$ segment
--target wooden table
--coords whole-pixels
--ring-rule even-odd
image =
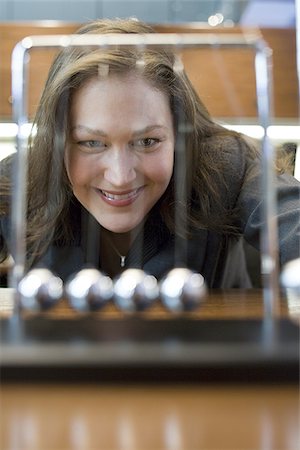
[[[299,413],[298,390],[296,386],[164,386],[114,386],[80,385],[50,385],[2,385],[1,404],[1,449],[6,450],[127,450],[197,450],[298,450],[300,444],[299,433]]]
[[[298,384],[267,384],[251,383],[247,384],[213,383],[176,384],[160,383],[153,384],[141,383],[57,383],[2,383],[1,388],[0,426],[1,430],[0,448],[4,450],[112,450],[172,450],[297,450],[300,446],[300,434],[299,391]],[[264,310],[260,291],[240,292],[236,291],[218,292],[211,295],[201,309],[194,314],[206,321],[217,317],[222,319],[261,318]],[[299,306],[296,300],[280,299],[279,315],[299,321]],[[57,309],[47,314],[71,318],[75,315],[64,302]],[[9,314],[10,304],[2,291],[2,314]],[[154,316],[162,316],[166,313],[158,306],[147,314]],[[120,313],[111,307],[104,313],[109,317],[117,317]]]
[[[192,312],[192,316],[196,318],[205,320],[214,319],[261,319],[264,314],[264,304],[262,291],[258,289],[240,290],[242,289],[233,289],[229,290],[215,290],[209,291],[200,308]],[[274,309],[276,314],[280,317],[288,317],[297,322],[300,322],[300,299],[294,297],[290,294],[288,297],[281,295],[277,304]],[[0,288],[0,317],[8,317],[12,314],[13,304],[12,288]],[[64,298],[56,307],[43,314],[54,317],[66,317],[70,318],[78,316],[78,313],[71,309]],[[103,317],[111,318],[114,317],[118,318],[123,315],[114,305],[110,304],[103,310],[94,314]],[[158,302],[145,313],[149,317],[167,317],[166,312]],[[24,316],[27,317],[32,314],[25,311]]]

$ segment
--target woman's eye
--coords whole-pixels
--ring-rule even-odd
[[[134,146],[139,147],[146,148],[150,148],[156,145],[159,141],[159,139],[155,138],[142,138],[144,139],[140,139],[134,142]]]
[[[80,147],[84,147],[85,149],[92,150],[103,150],[101,149],[105,148],[105,144],[102,141],[92,140],[89,140],[85,141],[78,141],[78,143],[77,143]]]

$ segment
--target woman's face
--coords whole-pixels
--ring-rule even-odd
[[[92,78],[74,94],[71,105],[70,124],[70,135],[66,150],[65,162],[68,175],[74,194],[81,203],[96,219],[105,228],[116,233],[124,233],[132,230],[140,224],[151,209],[164,193],[172,176],[174,159],[174,133],[173,120],[167,96],[162,92],[156,89],[140,77],[131,75],[122,76],[112,75],[102,79]]]

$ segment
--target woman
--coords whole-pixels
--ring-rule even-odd
[[[114,277],[127,267],[140,267],[160,278],[175,265],[183,264],[201,273],[210,287],[251,287],[245,262],[242,237],[255,247],[259,248],[259,234],[262,224],[259,216],[261,197],[259,190],[260,164],[257,148],[241,135],[227,130],[213,121],[173,54],[162,49],[146,49],[142,56],[139,49],[92,50],[88,48],[66,48],[58,55],[51,68],[35,119],[37,133],[29,147],[27,268],[45,265],[65,279],[88,263]],[[281,264],[299,256],[299,185],[293,177],[278,176],[280,249]],[[137,20],[116,20],[94,21],[81,28],[77,33],[152,33],[153,29]],[[3,163],[3,169],[1,216],[3,249],[9,241],[8,211],[10,158]]]

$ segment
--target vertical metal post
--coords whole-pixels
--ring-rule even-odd
[[[13,104],[13,114],[14,120],[17,124],[17,131],[16,142],[17,152],[15,160],[12,197],[11,213],[12,251],[14,263],[9,282],[11,288],[17,289],[18,283],[24,275],[25,270],[26,250],[26,227],[27,223],[26,219],[27,203],[27,151],[29,131],[28,128],[27,105],[27,95],[28,61],[28,48],[26,45],[26,38],[15,46],[12,56],[12,82]],[[15,309],[15,313],[18,309],[18,301],[16,294]]]
[[[264,224],[261,230],[261,269],[263,285],[263,293],[265,313],[265,317],[275,317],[278,312],[279,303],[278,280],[278,237],[276,213],[276,198],[275,185],[274,162],[274,148],[268,136],[268,130],[272,107],[271,102],[272,96],[271,57],[271,49],[262,41],[258,41],[256,46],[255,67],[256,78],[257,100],[259,121],[264,131],[262,142],[262,168],[261,183],[263,207],[261,211],[263,223]]]
[[[181,102],[175,100],[175,112],[177,120],[177,124],[175,148],[174,161],[175,159],[174,170],[174,179],[175,209],[174,213],[175,225],[175,238],[174,259],[175,267],[187,267],[187,245],[186,241],[187,227],[187,214],[188,210],[187,199],[187,163],[186,144],[187,134],[189,130],[189,125]],[[180,77],[184,70],[183,63],[179,52],[181,48],[178,48],[177,51],[173,69]]]

